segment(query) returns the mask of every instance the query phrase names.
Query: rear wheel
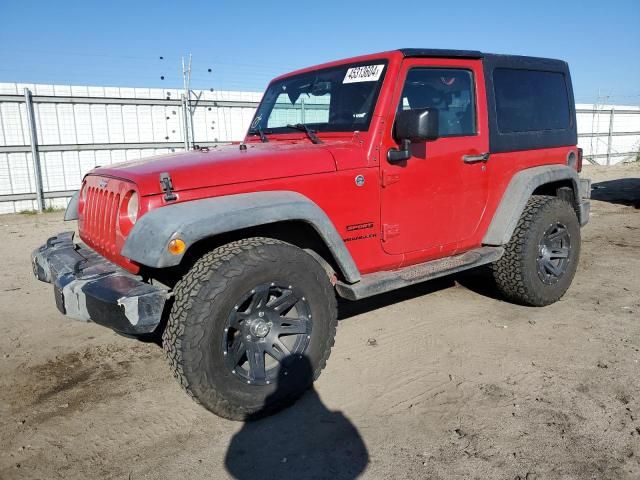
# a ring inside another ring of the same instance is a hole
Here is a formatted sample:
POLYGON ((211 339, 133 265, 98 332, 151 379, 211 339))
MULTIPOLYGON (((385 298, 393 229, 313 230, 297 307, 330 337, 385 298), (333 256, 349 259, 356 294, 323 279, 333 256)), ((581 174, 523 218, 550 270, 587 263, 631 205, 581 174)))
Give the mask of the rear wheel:
POLYGON ((570 285, 575 274, 579 258, 581 240, 579 223, 575 211, 569 203, 556 197, 534 195, 530 199, 521 216, 511 239, 505 247, 505 253, 501 259, 494 263, 493 272, 496 284, 505 297, 517 303, 534 306, 543 306, 553 303, 563 296, 570 285))
POLYGON ((163 338, 163 344, 175 376, 188 393, 209 410, 223 417, 237 420, 257 417, 271 413, 293 402, 309 387, 325 365, 334 341, 337 320, 335 292, 323 268, 307 253, 292 245, 269 238, 250 238, 222 246, 203 256, 176 286, 174 303, 163 338))

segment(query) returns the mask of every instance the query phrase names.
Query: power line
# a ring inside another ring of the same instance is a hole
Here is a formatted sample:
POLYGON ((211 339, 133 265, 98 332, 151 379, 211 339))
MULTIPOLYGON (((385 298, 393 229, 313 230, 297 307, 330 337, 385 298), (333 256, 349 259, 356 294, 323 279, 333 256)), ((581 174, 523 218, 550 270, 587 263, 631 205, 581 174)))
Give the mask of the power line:
MULTIPOLYGON (((152 62, 173 61, 178 62, 181 58, 177 56, 159 54, 159 55, 148 55, 143 56, 133 55, 121 55, 94 53, 59 51, 24 49, 11 50, 15 53, 23 53, 38 54, 46 56, 46 59, 50 59, 52 55, 57 55, 63 57, 76 57, 121 59, 152 62)), ((255 63, 256 62, 246 63, 238 62, 234 60, 230 61, 225 57, 215 56, 202 59, 202 64, 214 63, 232 65, 242 65, 260 67, 272 69, 274 68, 283 70, 292 69, 291 65, 276 64, 272 63, 267 64, 255 63)), ((300 68, 294 66, 293 68, 300 68)))

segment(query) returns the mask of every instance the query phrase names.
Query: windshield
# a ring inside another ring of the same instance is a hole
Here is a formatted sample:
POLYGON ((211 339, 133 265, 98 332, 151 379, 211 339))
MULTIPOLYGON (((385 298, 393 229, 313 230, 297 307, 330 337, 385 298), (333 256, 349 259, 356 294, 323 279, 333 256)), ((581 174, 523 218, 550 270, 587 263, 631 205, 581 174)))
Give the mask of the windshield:
POLYGON ((268 88, 250 126, 249 134, 292 132, 296 125, 302 124, 316 132, 329 132, 367 131, 369 126, 383 79, 387 64, 387 60, 375 60, 364 63, 355 63, 304 73, 273 82, 268 88))

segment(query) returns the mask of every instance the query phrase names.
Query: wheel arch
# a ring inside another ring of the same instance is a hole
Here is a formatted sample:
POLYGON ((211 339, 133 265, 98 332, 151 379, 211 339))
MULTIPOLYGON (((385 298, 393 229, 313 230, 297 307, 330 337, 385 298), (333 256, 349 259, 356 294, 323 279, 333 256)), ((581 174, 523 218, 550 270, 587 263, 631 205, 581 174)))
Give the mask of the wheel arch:
POLYGON ((317 231, 308 223, 301 220, 286 220, 267 224, 262 224, 205 237, 188 248, 180 264, 180 270, 186 270, 198 260, 204 254, 220 246, 245 238, 260 237, 276 239, 288 243, 306 251, 322 266, 330 277, 335 275, 342 279, 345 278, 341 268, 331 250, 317 231))
POLYGON ((549 165, 530 168, 521 171, 514 175, 507 187, 483 240, 483 244, 497 246, 508 243, 516 227, 518 221, 531 195, 551 195, 567 200, 573 207, 582 225, 580 202, 580 181, 576 171, 565 165, 549 165))
POLYGON ((565 179, 543 184, 537 187, 532 193, 532 195, 544 195, 557 197, 568 202, 574 209, 577 216, 580 216, 580 192, 575 182, 570 179, 565 179))
POLYGON ((159 208, 141 216, 129 235, 122 250, 123 255, 153 270, 177 268, 181 269, 199 255, 219 246, 242 238, 255 237, 267 237, 284 241, 313 252, 326 271, 328 266, 349 283, 360 281, 360 274, 351 256, 333 224, 323 210, 308 198, 296 192, 282 191, 258 192, 198 200, 159 208), (176 238, 182 238, 188 247, 182 255, 171 255, 167 249, 168 242, 176 238))

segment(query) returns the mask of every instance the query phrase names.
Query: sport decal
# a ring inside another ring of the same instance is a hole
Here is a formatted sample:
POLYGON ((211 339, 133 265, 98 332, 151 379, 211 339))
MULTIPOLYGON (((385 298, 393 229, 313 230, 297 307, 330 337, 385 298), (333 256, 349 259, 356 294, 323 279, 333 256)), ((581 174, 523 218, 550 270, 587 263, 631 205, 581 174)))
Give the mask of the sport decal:
POLYGON ((346 228, 347 231, 352 231, 357 230, 368 229, 373 228, 373 222, 367 222, 365 223, 347 225, 346 228))

